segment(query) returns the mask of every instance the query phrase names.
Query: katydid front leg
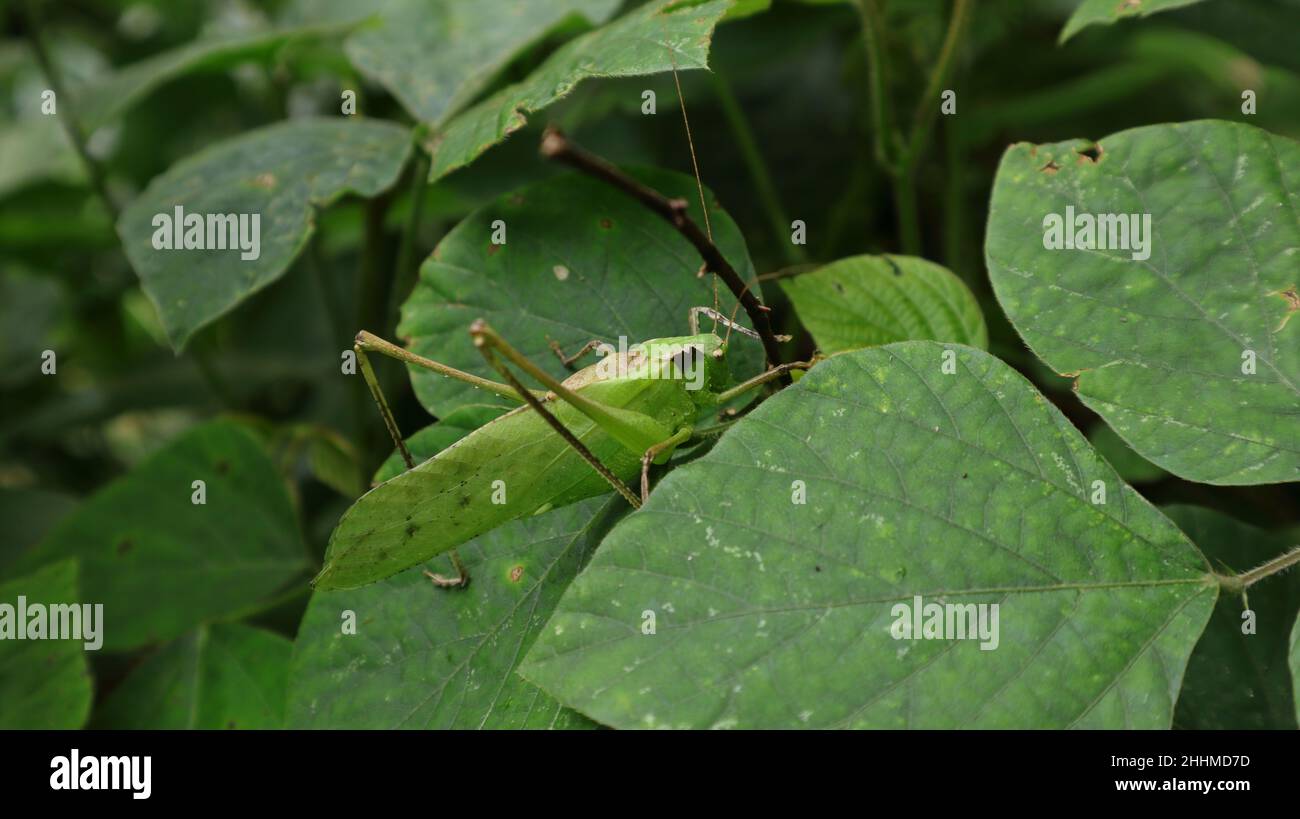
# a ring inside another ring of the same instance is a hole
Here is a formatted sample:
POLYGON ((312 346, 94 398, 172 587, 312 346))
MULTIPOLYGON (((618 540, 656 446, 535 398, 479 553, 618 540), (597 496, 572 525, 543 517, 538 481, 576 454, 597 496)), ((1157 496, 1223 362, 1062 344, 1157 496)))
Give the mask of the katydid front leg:
MULTIPOLYGON (((366 331, 361 331, 355 336, 354 347, 361 372, 378 407, 386 427, 396 447, 401 454, 407 469, 415 468, 414 460, 402 436, 366 354, 368 352, 377 352, 403 362, 415 365, 464 382, 514 400, 519 400, 519 393, 511 386, 492 381, 446 366, 410 352, 366 331)), ((467 586, 470 578, 457 551, 453 549, 448 554, 457 573, 455 577, 449 578, 425 570, 425 574, 437 586, 447 588, 467 586)))
POLYGON ((692 438, 692 428, 684 427, 671 437, 653 445, 644 452, 641 463, 641 500, 643 504, 648 499, 650 490, 649 485, 649 467, 663 452, 670 452, 680 445, 692 438))
POLYGON ((577 351, 571 355, 566 355, 559 343, 553 340, 548 340, 548 344, 566 369, 574 370, 573 364, 578 360, 591 351, 599 348, 602 343, 599 339, 593 339, 585 344, 577 351))

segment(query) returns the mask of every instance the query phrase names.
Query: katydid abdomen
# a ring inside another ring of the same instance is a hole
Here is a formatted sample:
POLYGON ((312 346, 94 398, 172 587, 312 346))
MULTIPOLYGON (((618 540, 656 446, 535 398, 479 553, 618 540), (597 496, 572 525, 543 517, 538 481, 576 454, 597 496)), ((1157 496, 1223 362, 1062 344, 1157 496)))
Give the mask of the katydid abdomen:
MULTIPOLYGON (((350 508, 332 534, 324 567, 313 583, 319 589, 351 588, 373 582, 446 552, 508 521, 611 491, 609 484, 533 409, 524 405, 486 424, 423 463, 370 490, 350 508)), ((644 413, 662 424, 666 435, 694 422, 699 403, 680 379, 622 379, 592 380, 592 366, 570 377, 565 384, 579 394, 608 406, 644 413)), ((621 480, 629 481, 639 472, 642 452, 632 450, 565 401, 549 400, 544 403, 551 413, 621 480)))

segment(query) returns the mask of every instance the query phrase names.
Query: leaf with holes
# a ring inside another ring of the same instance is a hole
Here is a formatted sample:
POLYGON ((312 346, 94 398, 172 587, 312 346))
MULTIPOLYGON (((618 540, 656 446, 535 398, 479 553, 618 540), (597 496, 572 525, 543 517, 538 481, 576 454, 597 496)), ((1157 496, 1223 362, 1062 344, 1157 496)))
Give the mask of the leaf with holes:
POLYGON ((1203 557, 1179 530, 1122 481, 1050 402, 1005 363, 972 348, 928 342, 908 342, 835 355, 737 423, 707 455, 667 475, 644 506, 617 527, 564 597, 519 672, 570 707, 613 727, 1168 727, 1189 653, 1212 610, 1218 591, 1203 557), (956 353, 956 373, 941 370, 947 351, 956 353), (909 639, 922 618, 921 633, 942 639, 909 639))
POLYGON ((98 729, 270 729, 283 727, 287 678, 292 645, 288 639, 268 631, 236 623, 217 624, 199 626, 146 659, 116 688, 96 714, 92 727, 98 729))
POLYGON ((80 584, 85 599, 104 604, 104 648, 117 652, 176 637, 201 622, 253 606, 297 576, 305 583, 308 559, 286 487, 260 443, 239 425, 222 420, 191 429, 121 478, 102 489, 54 527, 44 541, 21 557, 15 570, 27 570, 59 559, 77 558, 81 567, 80 584))
MULTIPOLYGON (((606 496, 507 524, 459 548, 472 580, 467 589, 451 591, 435 588, 417 566, 371 586, 345 591, 316 591, 298 635, 292 674, 289 724, 294 727, 329 728, 524 728, 590 728, 590 722, 515 675, 514 670, 566 588, 609 528, 627 508, 623 499, 606 496), (350 615, 356 627, 350 634, 345 627, 350 615)), ((429 561, 428 570, 447 572, 447 559, 429 561)))
MULTIPOLYGON (((595 338, 618 348, 621 335, 629 346, 649 339, 685 335, 690 307, 714 305, 712 277, 698 277, 702 261, 692 245, 671 226, 631 198, 590 177, 566 173, 503 196, 466 218, 444 238, 421 268, 419 281, 403 308, 398 334, 409 340, 410 350, 445 364, 483 376, 498 378, 472 344, 467 330, 473 319, 484 318, 514 346, 557 378, 569 375, 552 350, 551 341, 570 354, 595 338)), ((464 384, 412 366, 412 381, 421 403, 438 418, 466 403, 488 403, 511 407, 518 406, 464 384)), ((756 281, 742 234, 710 194, 706 193, 714 241, 746 282, 756 281)), ((687 200, 690 218, 703 225, 695 179, 680 174, 648 169, 633 172, 637 178, 669 196, 687 200)), ((761 347, 751 339, 734 335, 729 364, 738 377, 758 373, 762 360, 761 347)), ((735 302, 721 284, 720 310, 730 315, 735 302)))
POLYGON ((1076 391, 1138 454, 1180 477, 1213 484, 1253 484, 1300 480, 1300 295, 1300 145, 1249 126, 1216 121, 1142 127, 1103 138, 1096 145, 1080 140, 1044 145, 1015 144, 1003 156, 994 185, 986 242, 986 260, 997 298, 1029 347, 1057 373, 1077 375, 1076 391))
POLYGON ((959 343, 986 349, 988 345, 987 329, 979 305, 966 285, 946 268, 917 257, 864 255, 841 259, 814 271, 781 282, 803 325, 808 329, 823 354, 910 340, 932 340, 959 343))
POLYGON ((153 181, 122 215, 117 228, 127 254, 159 314, 172 346, 180 351, 195 333, 283 275, 314 232, 314 209, 328 205, 347 192, 373 197, 395 183, 411 149, 410 132, 390 122, 307 119, 288 121, 256 130, 209 148, 181 162, 153 181), (238 229, 216 217, 232 214, 245 226, 238 229), (229 238, 238 233, 241 240, 237 247, 229 238))

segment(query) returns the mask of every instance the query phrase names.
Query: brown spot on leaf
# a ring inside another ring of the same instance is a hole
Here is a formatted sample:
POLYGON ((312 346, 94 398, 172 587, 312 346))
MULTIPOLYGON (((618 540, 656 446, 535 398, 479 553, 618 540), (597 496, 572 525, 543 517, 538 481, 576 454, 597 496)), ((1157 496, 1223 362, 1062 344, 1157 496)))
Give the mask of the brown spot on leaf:
POLYGON ((277 179, 274 174, 267 172, 259 175, 253 180, 252 184, 257 187, 267 190, 275 189, 277 183, 277 179))
POLYGON ((217 473, 224 476, 229 472, 229 463, 224 460, 219 460, 215 466, 217 473))
POLYGON ((516 565, 510 569, 509 576, 511 582, 519 582, 524 572, 524 568, 523 565, 516 565))
POLYGON ((599 223, 601 228, 606 229, 612 229, 612 221, 607 218, 602 218, 599 223))
POLYGON ((128 538, 129 539, 124 539, 117 544, 116 551, 118 555, 125 555, 133 549, 134 544, 132 540, 128 538))
POLYGON ((1288 304, 1288 312, 1294 312, 1300 309, 1300 296, 1295 285, 1284 289, 1278 293, 1288 304))
POLYGON ((1059 170, 1060 166, 1053 160, 1049 160, 1044 166, 1039 169, 1042 173, 1054 174, 1059 170))
POLYGON ((1098 142, 1091 146, 1075 151, 1079 156, 1078 163, 1088 162, 1095 163, 1099 161, 1103 153, 1103 148, 1098 142))
POLYGON ((418 531, 418 527, 414 524, 408 524, 405 530, 407 537, 414 537, 418 531))
POLYGON ((499 251, 501 246, 494 243, 490 242, 488 246, 487 251, 488 256, 495 255, 499 251))

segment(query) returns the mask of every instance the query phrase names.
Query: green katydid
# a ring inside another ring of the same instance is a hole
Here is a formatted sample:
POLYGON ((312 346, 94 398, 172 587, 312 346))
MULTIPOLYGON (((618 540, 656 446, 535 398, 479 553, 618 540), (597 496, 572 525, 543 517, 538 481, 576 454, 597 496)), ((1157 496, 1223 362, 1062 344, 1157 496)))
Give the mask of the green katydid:
POLYGON ((462 586, 469 580, 454 548, 504 523, 607 492, 611 485, 635 507, 649 494, 649 465, 666 461, 678 447, 718 431, 725 423, 698 431, 696 424, 742 393, 810 364, 801 362, 780 365, 732 386, 726 362, 727 341, 713 332, 699 332, 700 313, 748 335, 755 335, 707 307, 690 310, 690 335, 650 340, 621 351, 607 350, 603 359, 559 381, 516 350, 480 319, 469 327, 473 342, 506 383, 496 382, 431 361, 365 332, 359 333, 354 346, 360 367, 408 470, 365 493, 345 514, 332 534, 324 567, 313 583, 319 589, 351 588, 373 582, 447 552, 458 573, 449 579, 425 571, 437 586, 462 586), (521 406, 484 425, 420 465, 414 465, 365 355, 369 351, 381 353, 521 402, 521 406), (525 389, 506 362, 545 385, 546 392, 525 389), (640 495, 626 486, 640 471, 640 495))

